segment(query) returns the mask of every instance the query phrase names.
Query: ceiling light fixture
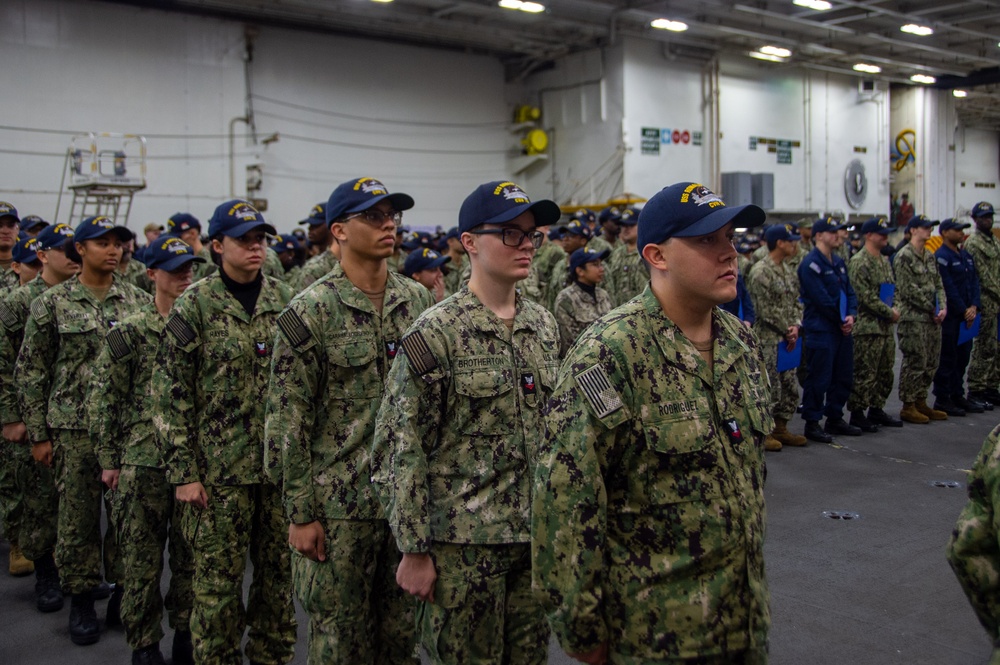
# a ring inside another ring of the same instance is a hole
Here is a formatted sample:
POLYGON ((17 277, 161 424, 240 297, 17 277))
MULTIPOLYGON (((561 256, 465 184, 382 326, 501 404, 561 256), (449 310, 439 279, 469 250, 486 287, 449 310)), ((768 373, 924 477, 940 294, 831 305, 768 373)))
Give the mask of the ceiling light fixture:
POLYGON ((767 45, 760 47, 759 52, 768 55, 772 55, 781 58, 787 58, 792 55, 792 51, 785 48, 767 45))
POLYGON ((882 70, 881 67, 864 63, 858 63, 853 66, 853 70, 860 72, 874 74, 881 73, 882 70))
POLYGON ((779 62, 777 63, 785 62, 785 59, 781 57, 760 52, 761 51, 752 51, 747 54, 753 58, 773 62, 779 62))
POLYGON ((682 32, 687 30, 689 26, 684 22, 662 18, 658 18, 650 22, 651 27, 659 29, 677 32, 682 32))
POLYGON ((936 82, 936 77, 920 74, 915 74, 910 77, 910 80, 917 83, 928 84, 932 84, 936 82))
POLYGON ((372 0, 373 2, 384 3, 389 3, 393 1, 394 0, 372 0))
POLYGON ((933 29, 927 26, 923 26, 914 24, 908 24, 901 26, 900 31, 918 36, 928 36, 933 34, 933 29))
POLYGON ((523 11, 529 13, 539 13, 545 11, 545 6, 536 2, 517 0, 499 0, 498 5, 502 8, 523 11))
POLYGON ((832 5, 831 3, 824 0, 793 0, 793 5, 799 6, 818 11, 823 11, 831 9, 832 5))
POLYGON ((968 92, 964 90, 956 89, 952 91, 952 93, 954 97, 959 98, 965 98, 968 96, 968 92))

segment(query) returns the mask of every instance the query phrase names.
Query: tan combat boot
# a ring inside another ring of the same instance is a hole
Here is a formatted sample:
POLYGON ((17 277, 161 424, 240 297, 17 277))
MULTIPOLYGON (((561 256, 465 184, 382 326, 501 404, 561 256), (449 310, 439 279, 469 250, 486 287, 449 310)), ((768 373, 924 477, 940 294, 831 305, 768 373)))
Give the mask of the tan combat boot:
POLYGON ((766 451, 779 451, 783 448, 781 442, 776 439, 773 435, 774 434, 770 434, 765 437, 764 442, 764 447, 766 451))
POLYGON ((900 412, 899 416, 902 421, 915 424, 925 424, 929 422, 929 418, 918 410, 914 402, 904 403, 903 409, 900 412))
POLYGON ((945 412, 932 408, 926 404, 926 400, 920 400, 915 403, 917 410, 931 420, 947 420, 948 416, 945 412))
POLYGON ((23 576, 28 575, 34 572, 34 566, 33 562, 25 558, 19 546, 15 543, 11 543, 9 558, 9 573, 13 576, 23 576))
POLYGON ((806 437, 792 433, 787 428, 787 420, 783 419, 775 418, 775 427, 771 436, 784 445, 796 447, 804 446, 808 443, 806 437))

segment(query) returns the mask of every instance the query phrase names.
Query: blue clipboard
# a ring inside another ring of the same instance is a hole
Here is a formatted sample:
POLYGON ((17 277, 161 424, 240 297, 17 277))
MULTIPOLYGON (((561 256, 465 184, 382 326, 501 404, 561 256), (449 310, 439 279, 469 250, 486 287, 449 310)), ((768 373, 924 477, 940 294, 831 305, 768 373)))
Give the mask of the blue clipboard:
POLYGON ((893 307, 894 303, 895 289, 895 284, 891 283, 881 283, 879 289, 879 299, 885 304, 890 307, 893 307))
POLYGON ((978 336, 980 330, 981 316, 978 312, 970 327, 966 326, 964 320, 959 324, 958 342, 959 345, 964 344, 972 340, 978 336))
POLYGON ((839 300, 839 308, 841 321, 845 321, 848 315, 848 303, 847 296, 845 291, 841 290, 839 300))
POLYGON ((788 351, 787 346, 787 342, 783 340, 778 343, 777 350, 777 372, 782 372, 799 367, 801 363, 802 349, 803 343, 801 339, 796 342, 794 350, 788 351))

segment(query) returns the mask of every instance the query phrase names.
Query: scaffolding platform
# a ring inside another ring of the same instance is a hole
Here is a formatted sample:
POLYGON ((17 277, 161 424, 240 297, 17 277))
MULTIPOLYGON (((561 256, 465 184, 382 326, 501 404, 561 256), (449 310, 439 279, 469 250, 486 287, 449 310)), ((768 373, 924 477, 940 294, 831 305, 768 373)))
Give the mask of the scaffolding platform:
POLYGON ((146 188, 146 140, 142 135, 107 133, 89 133, 74 136, 67 152, 54 221, 58 222, 64 191, 72 194, 67 223, 72 225, 87 217, 100 215, 107 216, 119 225, 127 226, 134 194, 146 188))

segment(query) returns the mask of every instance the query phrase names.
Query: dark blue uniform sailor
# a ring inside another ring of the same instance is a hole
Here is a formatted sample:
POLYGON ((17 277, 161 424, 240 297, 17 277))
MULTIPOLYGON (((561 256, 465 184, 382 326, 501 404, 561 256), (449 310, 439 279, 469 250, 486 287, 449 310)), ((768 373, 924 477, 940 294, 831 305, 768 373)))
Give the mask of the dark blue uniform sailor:
POLYGON ((849 281, 846 264, 835 251, 843 241, 836 232, 843 227, 833 218, 822 218, 813 224, 813 237, 816 247, 806 255, 799 266, 800 295, 804 306, 803 327, 806 332, 804 349, 807 357, 808 373, 803 384, 803 404, 802 415, 806 422, 805 435, 812 440, 827 443, 832 442, 832 434, 859 435, 861 430, 843 421, 843 410, 851 390, 853 379, 853 339, 851 332, 857 312, 857 300, 849 281), (818 423, 825 414, 827 419, 825 428, 821 430, 818 423))

